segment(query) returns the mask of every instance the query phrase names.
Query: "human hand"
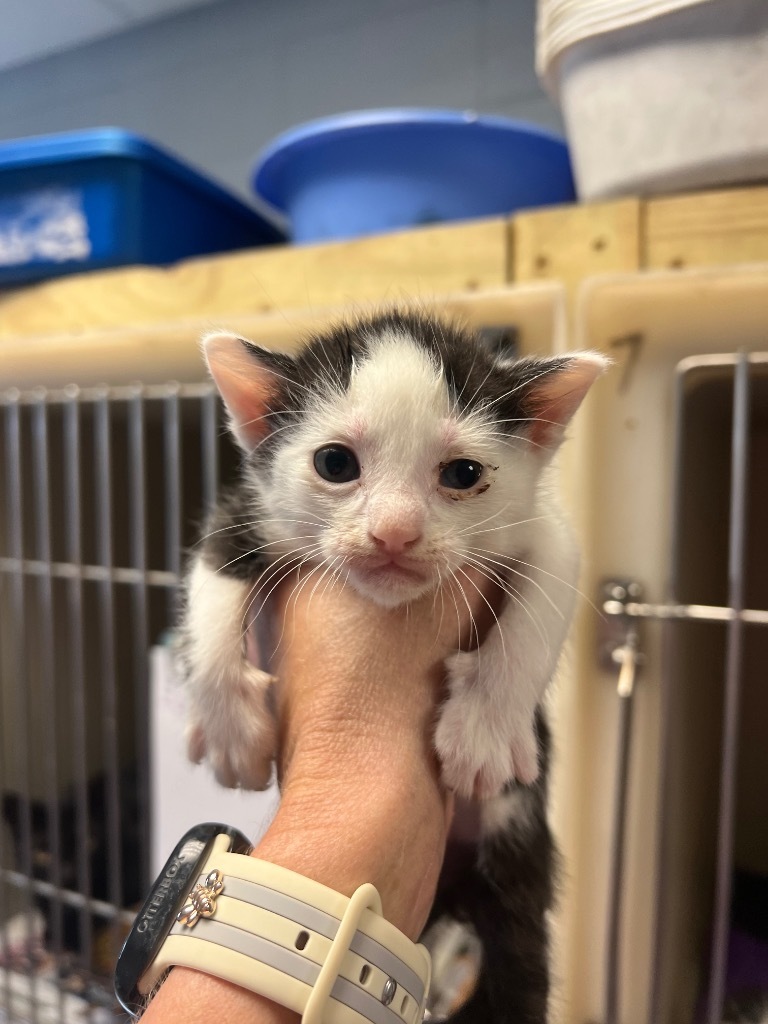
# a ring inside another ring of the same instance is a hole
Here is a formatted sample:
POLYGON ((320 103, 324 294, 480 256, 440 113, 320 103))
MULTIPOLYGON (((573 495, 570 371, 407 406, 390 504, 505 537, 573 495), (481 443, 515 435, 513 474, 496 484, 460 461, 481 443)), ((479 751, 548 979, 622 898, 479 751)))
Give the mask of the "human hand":
MULTIPOLYGON (((442 786, 432 742, 436 706, 441 694, 444 659, 450 652, 471 642, 471 613, 477 620, 481 636, 490 615, 483 597, 466 589, 466 602, 459 593, 427 597, 402 609, 383 609, 370 604, 351 589, 335 586, 313 591, 286 581, 276 594, 274 617, 283 627, 271 668, 281 679, 279 688, 281 805, 270 827, 253 854, 311 877, 349 896, 362 882, 372 882, 380 892, 385 916, 413 939, 417 938, 429 913, 443 858, 452 801, 442 786)), ((225 1013, 238 1020, 274 1024, 295 1019, 293 1015, 262 998, 211 977, 179 968, 174 971, 147 1011, 153 1021, 197 1023, 225 1013)), ((473 582, 479 589, 484 580, 478 575, 473 582)))
MULTIPOLYGON (((471 642, 471 613, 483 630, 488 612, 484 600, 467 590, 467 602, 457 593, 430 595, 403 608, 385 609, 372 605, 349 588, 336 587, 324 593, 285 586, 279 596, 274 618, 285 625, 272 669, 282 682, 279 690, 281 811, 275 823, 284 857, 290 836, 292 852, 302 863, 289 865, 349 894, 363 881, 372 881, 381 893, 385 915, 413 938, 418 936, 429 913, 442 860, 452 802, 441 784, 432 739, 446 655, 471 642), (306 842, 312 832, 327 846, 322 879, 317 875, 316 844, 306 842)), ((274 857, 272 828, 266 839, 270 859, 274 857)))

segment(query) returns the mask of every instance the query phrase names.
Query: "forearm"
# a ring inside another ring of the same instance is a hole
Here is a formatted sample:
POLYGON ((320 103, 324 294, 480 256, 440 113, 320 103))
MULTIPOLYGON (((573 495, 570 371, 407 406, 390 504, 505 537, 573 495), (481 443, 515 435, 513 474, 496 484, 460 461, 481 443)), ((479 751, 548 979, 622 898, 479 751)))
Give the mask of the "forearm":
MULTIPOLYGON (((443 854, 447 822, 446 805, 431 744, 435 699, 440 680, 438 667, 416 662, 403 693, 402 665, 395 665, 381 646, 381 657, 345 650, 344 657, 318 656, 317 637, 304 637, 311 644, 312 660, 305 658, 301 644, 284 654, 279 672, 291 684, 282 690, 282 802, 275 818, 253 854, 312 878, 348 896, 363 882, 373 882, 381 895, 384 915, 410 937, 417 939, 430 908, 443 854)), ((214 978, 177 967, 163 985, 144 1015, 145 1024, 207 1024, 220 1018, 240 1024, 284 1024, 295 1021, 295 1015, 265 999, 214 978)))
MULTIPOLYGON (((279 694, 281 805, 273 822, 253 854, 305 875, 349 896, 363 882, 373 882, 381 896, 384 916, 414 940, 418 937, 430 910, 444 852, 451 804, 443 788, 432 744, 436 706, 441 697, 444 658, 469 634, 469 615, 436 616, 433 597, 399 610, 374 609, 345 587, 311 597, 299 588, 295 595, 283 593, 277 616, 288 615, 280 653, 272 668, 282 681, 279 694)), ((145 1013, 144 1024, 206 1024, 220 1020, 235 1024, 295 1024, 296 1015, 260 997, 204 974, 178 968, 173 970, 145 1013)))

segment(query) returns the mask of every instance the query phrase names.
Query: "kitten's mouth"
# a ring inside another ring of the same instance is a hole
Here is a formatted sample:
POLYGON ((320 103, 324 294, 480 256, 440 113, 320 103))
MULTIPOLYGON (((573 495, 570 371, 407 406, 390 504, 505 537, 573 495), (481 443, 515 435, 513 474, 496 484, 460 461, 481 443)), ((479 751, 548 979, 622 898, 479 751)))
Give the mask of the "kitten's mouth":
POLYGON ((411 560, 399 558, 361 557, 353 560, 350 567, 358 576, 372 583, 394 583, 422 585, 427 581, 429 574, 422 565, 411 560))
POLYGON ((422 583, 425 579, 425 574, 407 564, 392 559, 388 561, 377 565, 370 566, 368 569, 369 574, 376 576, 383 576, 388 578, 399 579, 410 582, 422 583))

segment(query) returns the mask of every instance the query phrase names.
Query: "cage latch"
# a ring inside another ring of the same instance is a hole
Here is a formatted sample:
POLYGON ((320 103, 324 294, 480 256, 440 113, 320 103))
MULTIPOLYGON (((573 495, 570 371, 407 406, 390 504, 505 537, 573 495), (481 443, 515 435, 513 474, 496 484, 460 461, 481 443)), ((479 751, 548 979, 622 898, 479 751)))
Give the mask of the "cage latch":
POLYGON ((637 628, 637 617, 631 612, 641 602, 643 593, 641 584, 634 580, 608 579, 601 586, 601 605, 604 614, 600 622, 599 633, 599 661, 602 667, 608 670, 619 669, 617 692, 620 697, 628 697, 632 695, 638 670, 644 659, 639 647, 639 638, 637 628))

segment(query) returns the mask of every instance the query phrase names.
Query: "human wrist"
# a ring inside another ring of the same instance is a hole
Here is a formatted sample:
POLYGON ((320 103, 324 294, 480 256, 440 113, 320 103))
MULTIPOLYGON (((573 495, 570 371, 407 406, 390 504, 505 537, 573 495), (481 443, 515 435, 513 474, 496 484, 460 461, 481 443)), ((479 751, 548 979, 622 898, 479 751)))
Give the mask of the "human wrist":
MULTIPOLYGON (((431 873, 427 864, 424 872, 414 873, 410 857, 403 857, 401 846, 405 836, 396 819, 397 804, 378 801, 371 805, 371 813, 356 814, 352 819, 342 810, 336 822, 323 811, 322 804, 330 795, 327 789, 316 794, 321 804, 321 813, 301 814, 300 825, 295 822, 299 807, 289 798, 251 855, 318 882, 348 897, 365 881, 373 881, 382 899, 384 917, 412 939, 417 939, 423 924, 422 916, 432 901, 432 890, 423 880, 431 873), (424 891, 422 896, 413 892, 414 883, 424 891), (414 914, 414 904, 423 908, 414 914)), ((294 1024, 297 1016, 266 998, 215 977, 185 968, 174 968, 148 1008, 146 1020, 177 1024, 201 1024, 223 1014, 246 1024, 294 1024)), ((440 854, 433 850, 436 861, 432 868, 436 879, 440 854)), ((423 854, 416 852, 417 862, 423 854)))
POLYGON ((434 770, 413 770, 413 761, 406 758, 397 763, 391 758, 375 763, 370 759, 354 773, 345 760, 343 769, 328 761, 323 767, 313 762, 306 771, 301 763, 291 768, 285 783, 281 805, 273 823, 253 853, 312 878, 348 896, 363 882, 373 882, 381 896, 385 917, 413 939, 419 935, 430 906, 441 863, 447 829, 446 799, 434 770))

